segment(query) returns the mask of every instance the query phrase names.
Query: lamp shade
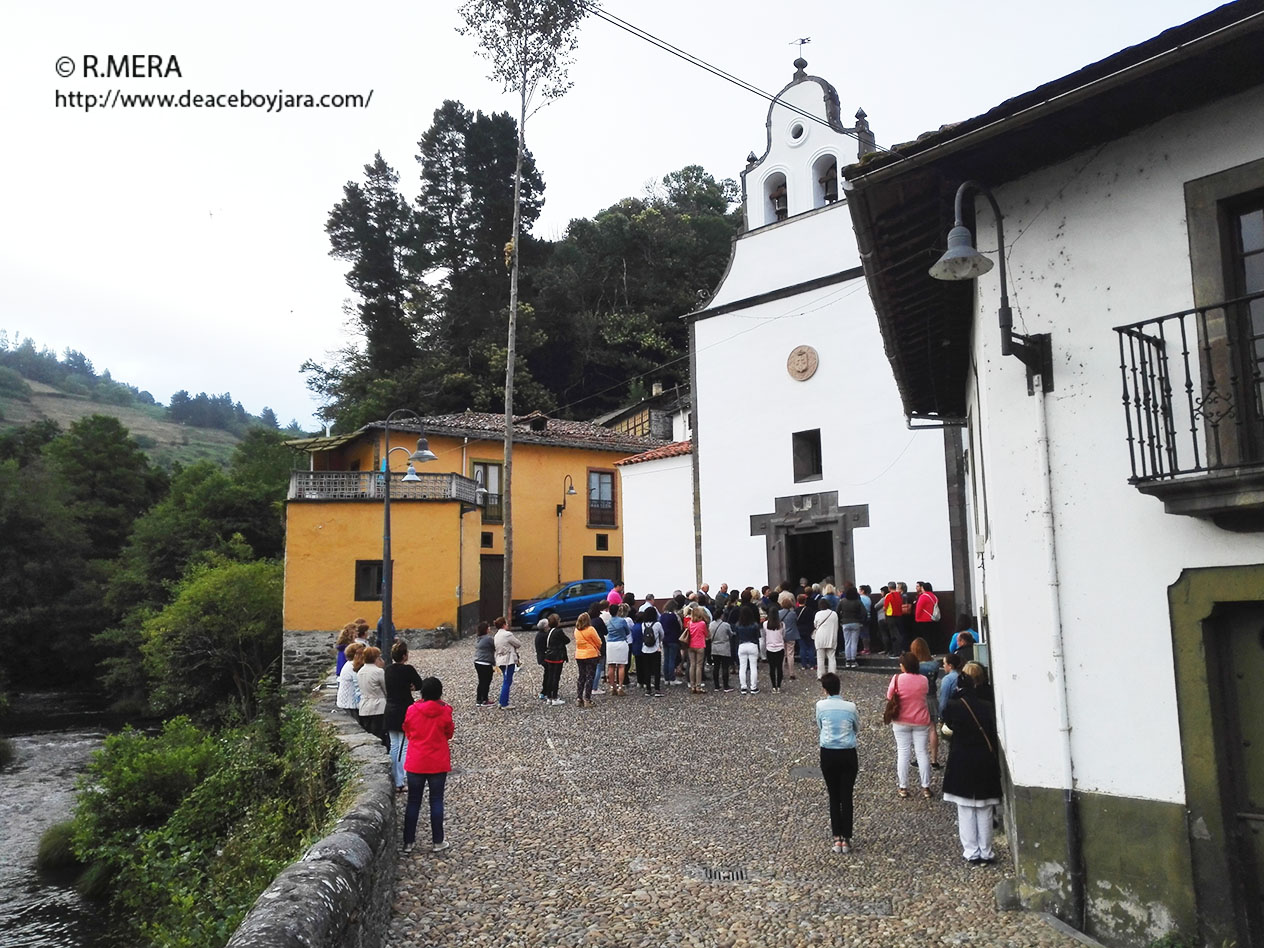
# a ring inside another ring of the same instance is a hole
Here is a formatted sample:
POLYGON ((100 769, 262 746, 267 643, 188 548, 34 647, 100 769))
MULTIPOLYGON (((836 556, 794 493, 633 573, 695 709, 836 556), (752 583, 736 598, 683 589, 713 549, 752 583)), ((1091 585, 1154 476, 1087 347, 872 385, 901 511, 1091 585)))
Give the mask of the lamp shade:
POLYGON ((402 482, 413 483, 420 481, 420 478, 417 474, 411 461, 408 466, 405 474, 401 479, 402 482))
POLYGON ((437 460, 437 456, 428 448, 428 441, 424 436, 418 439, 416 451, 408 459, 413 462, 427 462, 437 460))
POLYGON ((990 259, 982 254, 974 247, 972 235, 967 227, 959 225, 951 229, 947 238, 947 250, 929 270, 929 275, 937 280, 954 281, 973 279, 990 271, 994 265, 990 259))

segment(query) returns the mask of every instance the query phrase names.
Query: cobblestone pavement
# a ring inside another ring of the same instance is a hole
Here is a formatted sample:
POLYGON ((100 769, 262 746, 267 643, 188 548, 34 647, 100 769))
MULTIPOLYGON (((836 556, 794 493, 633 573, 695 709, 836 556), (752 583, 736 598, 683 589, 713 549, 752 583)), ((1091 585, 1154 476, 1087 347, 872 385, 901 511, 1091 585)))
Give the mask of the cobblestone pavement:
MULTIPOLYGON (((886 676, 845 671, 843 695, 858 702, 862 723, 853 854, 833 855, 812 707, 821 693, 813 678, 801 676, 775 696, 762 681, 760 694, 688 694, 688 687, 672 687, 658 700, 630 688, 628 697, 598 696, 595 709, 574 706, 575 664, 567 663, 563 679, 564 708, 538 702, 539 669, 525 664, 514 684, 514 711, 475 707, 471 643, 445 650, 414 653, 422 675, 439 675, 454 711, 453 771, 447 783, 446 834, 454 848, 437 857, 424 845, 402 859, 388 945, 469 948, 473 946, 694 946, 738 948, 784 945, 906 946, 1074 946, 1078 943, 1030 913, 996 911, 992 888, 1012 868, 1003 837, 998 837, 998 864, 970 869, 961 859, 952 804, 895 796, 894 739, 880 719, 886 676)), ((417 842, 429 842, 427 808, 423 802, 417 842)))

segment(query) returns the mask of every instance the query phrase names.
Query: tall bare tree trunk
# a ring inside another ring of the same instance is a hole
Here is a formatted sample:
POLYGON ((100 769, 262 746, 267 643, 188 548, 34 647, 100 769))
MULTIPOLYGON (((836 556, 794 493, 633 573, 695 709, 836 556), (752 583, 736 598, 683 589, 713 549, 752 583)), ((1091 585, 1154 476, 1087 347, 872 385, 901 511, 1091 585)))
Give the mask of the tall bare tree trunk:
POLYGON ((520 88, 520 117, 518 125, 517 148, 514 185, 512 238, 512 256, 505 385, 503 518, 504 522, 503 615, 508 620, 512 616, 513 580, 512 461, 514 412, 514 380, 516 353, 516 322, 518 301, 519 263, 520 199, 527 97, 525 69, 520 88))

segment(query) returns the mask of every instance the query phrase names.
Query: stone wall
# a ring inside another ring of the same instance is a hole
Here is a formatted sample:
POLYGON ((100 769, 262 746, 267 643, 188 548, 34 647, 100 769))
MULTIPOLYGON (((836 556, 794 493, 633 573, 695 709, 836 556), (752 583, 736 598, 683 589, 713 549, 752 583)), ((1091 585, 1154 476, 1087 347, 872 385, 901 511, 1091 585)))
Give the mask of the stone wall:
MULTIPOLYGON (((329 834, 315 844, 296 862, 284 870, 263 892, 228 943, 228 948, 380 948, 385 942, 394 892, 399 839, 393 782, 388 755, 380 742, 335 708, 336 682, 329 674, 313 698, 319 713, 337 729, 356 765, 351 805, 329 834)), ((328 671, 331 643, 326 649, 324 659, 328 671)), ((315 637, 325 633, 301 633, 315 637)))
MULTIPOLYGON (((292 695, 302 694, 326 677, 334 660, 337 630, 285 630, 283 634, 283 653, 282 680, 283 688, 292 695)), ((450 624, 444 624, 434 629, 399 629, 396 637, 408 642, 410 649, 444 648, 463 636, 450 624)))

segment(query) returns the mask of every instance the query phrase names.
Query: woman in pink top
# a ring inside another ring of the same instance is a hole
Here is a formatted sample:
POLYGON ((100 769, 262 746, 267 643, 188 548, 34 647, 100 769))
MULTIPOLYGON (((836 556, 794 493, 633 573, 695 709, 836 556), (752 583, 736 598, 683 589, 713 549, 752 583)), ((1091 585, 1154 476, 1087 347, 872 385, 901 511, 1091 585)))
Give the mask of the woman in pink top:
POLYGON ((687 624, 689 672, 691 693, 700 694, 705 693, 702 684, 704 657, 708 627, 705 613, 701 607, 694 606, 690 620, 687 624))
POLYGON ((930 718, 927 708, 928 679, 920 672, 918 658, 911 652, 905 652, 901 658, 902 672, 892 677, 887 693, 888 698, 899 693, 899 711, 892 724, 897 747, 898 796, 905 798, 909 796, 907 781, 911 748, 916 753, 923 796, 929 799, 933 796, 930 787, 931 771, 929 749, 930 718))

